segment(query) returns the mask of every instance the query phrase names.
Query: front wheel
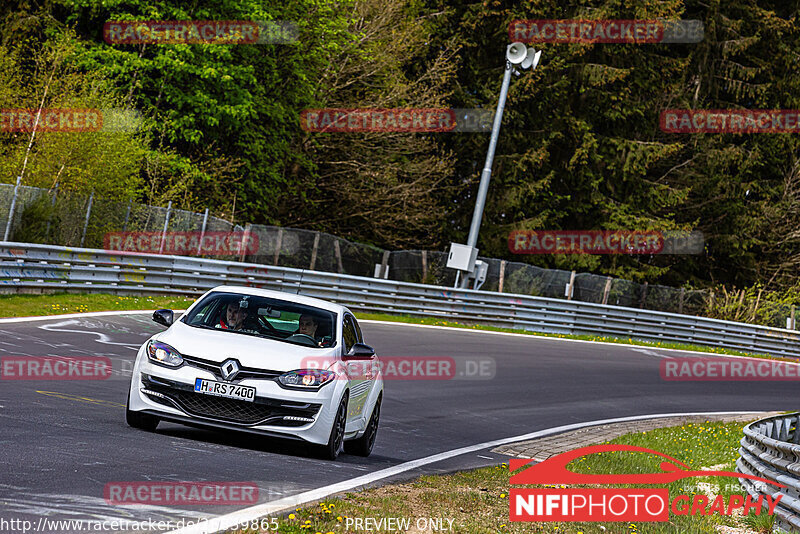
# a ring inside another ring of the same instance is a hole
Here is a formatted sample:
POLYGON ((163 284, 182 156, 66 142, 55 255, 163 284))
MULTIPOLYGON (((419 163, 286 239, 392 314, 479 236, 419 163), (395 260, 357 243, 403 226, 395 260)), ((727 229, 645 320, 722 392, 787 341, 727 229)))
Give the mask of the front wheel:
POLYGON ((379 422, 382 396, 379 396, 366 429, 362 437, 344 443, 344 449, 346 453, 366 457, 370 455, 373 449, 376 439, 379 422))
POLYGON ((342 448, 344 438, 347 415, 348 396, 345 394, 341 401, 336 414, 329 438, 328 443, 320 447, 321 456, 326 459, 335 460, 338 456, 342 448))
POLYGON ((130 399, 130 390, 129 388, 128 398, 126 405, 126 421, 129 426, 142 430, 149 431, 154 431, 157 427, 160 421, 158 417, 147 414, 132 411, 129 409, 130 399))

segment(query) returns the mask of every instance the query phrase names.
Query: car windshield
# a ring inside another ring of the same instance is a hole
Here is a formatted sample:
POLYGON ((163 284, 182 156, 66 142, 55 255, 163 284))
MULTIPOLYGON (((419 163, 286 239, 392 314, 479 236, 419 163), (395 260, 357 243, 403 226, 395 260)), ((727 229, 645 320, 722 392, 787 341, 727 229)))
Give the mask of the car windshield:
POLYGON ((242 294, 223 292, 214 292, 203 298, 181 321, 192 327, 212 329, 238 334, 262 337, 310 347, 327 348, 335 345, 336 314, 322 309, 278 299, 242 294))

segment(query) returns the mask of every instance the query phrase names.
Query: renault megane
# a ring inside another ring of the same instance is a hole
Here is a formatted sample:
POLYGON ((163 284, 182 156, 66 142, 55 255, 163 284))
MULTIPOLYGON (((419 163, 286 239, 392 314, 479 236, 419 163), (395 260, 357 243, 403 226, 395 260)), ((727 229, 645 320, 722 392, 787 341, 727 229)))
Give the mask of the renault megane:
POLYGON ((317 446, 324 457, 335 459, 343 448, 348 453, 368 456, 373 448, 379 423, 383 384, 379 363, 374 350, 365 343, 356 318, 346 307, 315 298, 255 288, 220 286, 202 295, 177 322, 171 310, 157 310, 152 320, 169 328, 152 337, 140 348, 134 365, 126 411, 126 420, 131 427, 154 431, 161 420, 220 429, 230 429, 277 437, 298 439, 317 446))

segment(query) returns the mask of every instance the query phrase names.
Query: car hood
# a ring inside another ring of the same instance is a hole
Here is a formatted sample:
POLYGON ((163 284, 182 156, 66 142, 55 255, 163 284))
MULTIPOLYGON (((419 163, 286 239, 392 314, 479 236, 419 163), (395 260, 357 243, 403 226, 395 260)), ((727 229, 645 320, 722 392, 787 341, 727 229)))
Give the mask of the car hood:
POLYGON ((182 354, 221 363, 230 358, 236 358, 242 366, 269 370, 286 371, 309 367, 320 368, 325 361, 330 362, 338 351, 337 347, 324 349, 308 347, 280 341, 229 332, 192 327, 179 321, 154 339, 168 344, 182 354))

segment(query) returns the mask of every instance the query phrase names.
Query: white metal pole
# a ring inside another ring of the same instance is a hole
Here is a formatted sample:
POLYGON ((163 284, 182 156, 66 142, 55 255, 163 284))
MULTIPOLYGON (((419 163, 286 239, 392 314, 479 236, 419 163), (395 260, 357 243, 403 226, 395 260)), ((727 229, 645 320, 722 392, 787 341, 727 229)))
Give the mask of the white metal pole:
POLYGON ((13 221, 18 193, 18 189, 20 185, 22 176, 20 174, 17 178, 13 193, 12 201, 10 207, 7 224, 5 229, 3 241, 8 241, 10 234, 10 232, 13 221))
POLYGON ((163 226, 161 241, 160 245, 159 254, 162 254, 164 249, 166 234, 170 218, 171 212, 172 201, 169 201, 168 204, 167 211, 165 219, 164 228, 163 226))
MULTIPOLYGON (((497 108, 495 113, 490 141, 484 166, 482 173, 471 223, 467 245, 472 248, 476 246, 490 180, 492 171, 492 166, 498 138, 511 75, 513 68, 512 64, 506 60, 506 65, 497 108)), ((465 273, 461 282, 461 288, 467 289, 469 280, 469 273, 465 273)))
POLYGON ((93 202, 94 190, 90 196, 88 203, 84 226, 80 243, 80 246, 83 247, 84 245, 86 235, 90 218, 91 211, 93 202))

